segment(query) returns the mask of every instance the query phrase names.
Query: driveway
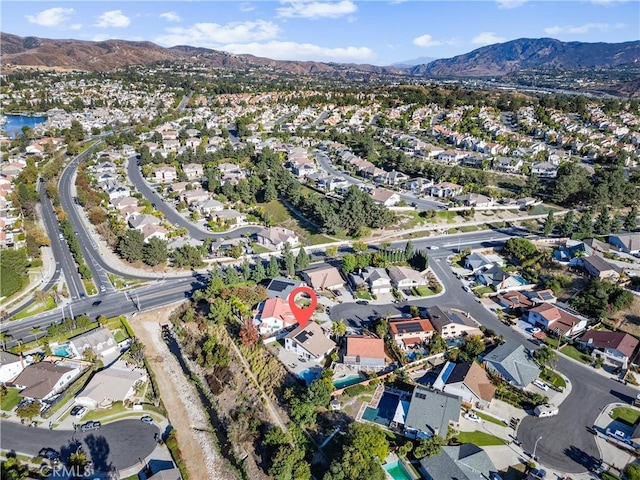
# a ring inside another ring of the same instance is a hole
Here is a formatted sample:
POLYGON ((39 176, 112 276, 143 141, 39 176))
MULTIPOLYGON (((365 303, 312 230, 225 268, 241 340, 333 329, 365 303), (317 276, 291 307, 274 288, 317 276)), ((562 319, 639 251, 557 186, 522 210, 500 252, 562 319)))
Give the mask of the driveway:
POLYGON ((138 419, 129 419, 106 424, 96 431, 86 432, 67 430, 51 430, 43 428, 33 428, 14 422, 3 421, 0 431, 0 440, 3 450, 13 450, 18 453, 35 457, 43 447, 53 448, 60 453, 64 462, 81 444, 89 459, 93 461, 95 470, 99 472, 107 472, 114 469, 121 470, 135 465, 152 453, 157 444, 154 436, 160 433, 158 426, 144 424, 138 419))

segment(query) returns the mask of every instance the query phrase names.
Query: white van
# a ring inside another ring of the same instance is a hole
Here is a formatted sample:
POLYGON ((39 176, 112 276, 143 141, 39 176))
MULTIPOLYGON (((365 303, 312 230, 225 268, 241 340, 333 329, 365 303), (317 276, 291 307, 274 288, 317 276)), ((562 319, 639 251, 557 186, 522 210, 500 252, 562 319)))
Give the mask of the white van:
POLYGON ((537 416, 541 418, 554 416, 558 414, 559 412, 558 408, 553 405, 549 404, 539 405, 539 406, 535 407, 534 412, 537 416))
POLYGON ((533 381, 533 383, 534 385, 545 391, 548 391, 549 389, 549 385, 542 381, 538 379, 537 379, 533 381))

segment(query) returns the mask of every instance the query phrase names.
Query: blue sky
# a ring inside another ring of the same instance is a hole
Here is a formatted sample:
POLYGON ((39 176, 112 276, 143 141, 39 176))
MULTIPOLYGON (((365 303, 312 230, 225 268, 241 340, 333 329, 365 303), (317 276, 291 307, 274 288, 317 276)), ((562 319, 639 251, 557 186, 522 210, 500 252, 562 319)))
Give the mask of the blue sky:
POLYGON ((605 42, 640 40, 640 3, 636 0, 591 0, 547 1, 523 0, 441 1, 385 0, 374 1, 338 0, 226 1, 130 1, 125 2, 81 1, 2 1, 1 28, 3 32, 26 36, 96 40, 110 39, 147 40, 166 46, 182 44, 212 48, 237 53, 247 53, 276 59, 334 61, 384 65, 421 56, 443 58, 467 52, 484 45, 525 37, 553 37, 564 41, 605 42))

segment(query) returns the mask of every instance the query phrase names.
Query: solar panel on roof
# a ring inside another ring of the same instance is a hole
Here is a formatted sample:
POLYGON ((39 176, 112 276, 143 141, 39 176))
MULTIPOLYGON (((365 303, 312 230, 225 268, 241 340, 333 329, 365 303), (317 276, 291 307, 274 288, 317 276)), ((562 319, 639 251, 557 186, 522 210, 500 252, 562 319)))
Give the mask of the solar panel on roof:
POLYGON ((542 299, 547 300, 553 299, 553 295, 551 293, 547 292, 544 292, 540 294, 542 298, 542 299))
POLYGON ((408 323, 404 324, 398 328, 399 332, 404 333, 411 333, 418 332, 423 330, 419 322, 411 322, 413 323, 408 323))
POLYGON ((274 280, 269 284, 269 289, 272 290, 281 292, 283 291, 290 286, 290 284, 279 280, 274 280))

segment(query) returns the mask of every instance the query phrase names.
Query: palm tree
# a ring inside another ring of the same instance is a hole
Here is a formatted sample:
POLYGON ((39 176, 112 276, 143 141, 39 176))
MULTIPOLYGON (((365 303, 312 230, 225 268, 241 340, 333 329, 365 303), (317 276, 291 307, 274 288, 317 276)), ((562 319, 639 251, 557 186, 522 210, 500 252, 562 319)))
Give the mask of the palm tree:
POLYGON ((46 292, 43 290, 36 290, 34 293, 33 298, 36 303, 43 304, 47 301, 50 295, 46 292))
POLYGON ((552 368, 554 367, 557 360, 557 353, 552 349, 546 345, 535 351, 533 355, 538 362, 545 368, 547 367, 552 368))

